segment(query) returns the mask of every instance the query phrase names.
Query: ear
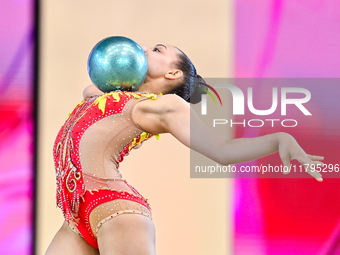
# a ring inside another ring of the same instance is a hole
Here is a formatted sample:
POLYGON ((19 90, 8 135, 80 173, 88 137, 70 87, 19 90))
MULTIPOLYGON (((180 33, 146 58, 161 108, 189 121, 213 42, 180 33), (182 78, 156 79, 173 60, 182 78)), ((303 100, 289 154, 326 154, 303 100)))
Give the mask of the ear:
POLYGON ((181 70, 175 69, 177 70, 171 70, 167 72, 164 76, 167 80, 168 79, 173 80, 178 79, 182 77, 183 73, 181 70))

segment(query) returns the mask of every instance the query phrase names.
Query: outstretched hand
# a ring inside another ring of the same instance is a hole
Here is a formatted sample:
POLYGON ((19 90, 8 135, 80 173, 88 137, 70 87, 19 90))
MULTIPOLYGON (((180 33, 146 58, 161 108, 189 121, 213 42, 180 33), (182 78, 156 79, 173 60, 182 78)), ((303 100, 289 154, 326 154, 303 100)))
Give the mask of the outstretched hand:
POLYGON ((306 173, 308 173, 317 180, 321 182, 323 180, 321 175, 316 169, 325 164, 320 161, 325 158, 321 156, 311 155, 307 154, 300 146, 292 136, 286 133, 282 133, 279 140, 279 153, 285 169, 284 174, 288 174, 291 170, 290 161, 295 159, 303 165, 306 173))

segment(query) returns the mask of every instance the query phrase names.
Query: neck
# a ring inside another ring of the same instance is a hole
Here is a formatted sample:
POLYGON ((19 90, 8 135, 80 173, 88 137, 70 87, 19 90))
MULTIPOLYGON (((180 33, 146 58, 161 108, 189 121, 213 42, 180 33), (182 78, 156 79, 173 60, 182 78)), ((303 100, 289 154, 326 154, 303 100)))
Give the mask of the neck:
POLYGON ((152 93, 157 94, 163 93, 163 86, 162 86, 158 83, 154 81, 155 82, 146 82, 141 85, 138 89, 137 91, 140 92, 152 93))

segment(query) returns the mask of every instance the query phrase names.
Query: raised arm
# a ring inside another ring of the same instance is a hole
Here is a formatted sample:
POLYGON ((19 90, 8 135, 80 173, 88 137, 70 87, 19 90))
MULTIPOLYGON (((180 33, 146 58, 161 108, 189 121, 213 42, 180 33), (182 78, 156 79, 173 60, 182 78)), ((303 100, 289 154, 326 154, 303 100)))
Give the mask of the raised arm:
MULTIPOLYGON (((165 95, 153 100, 147 100, 137 104, 132 114, 136 123, 145 130, 153 134, 164 133, 170 133, 186 146, 204 155, 220 164, 225 165, 249 161, 269 155, 278 152, 284 165, 289 168, 291 160, 295 159, 304 164, 324 164, 319 160, 323 160, 323 157, 310 155, 306 154, 293 137, 286 133, 276 133, 254 138, 228 139, 214 131, 204 124, 201 121, 189 104, 179 97, 175 95, 165 95)), ((307 167, 307 172, 319 181, 322 181, 321 174, 316 171, 310 171, 311 167, 307 167)))

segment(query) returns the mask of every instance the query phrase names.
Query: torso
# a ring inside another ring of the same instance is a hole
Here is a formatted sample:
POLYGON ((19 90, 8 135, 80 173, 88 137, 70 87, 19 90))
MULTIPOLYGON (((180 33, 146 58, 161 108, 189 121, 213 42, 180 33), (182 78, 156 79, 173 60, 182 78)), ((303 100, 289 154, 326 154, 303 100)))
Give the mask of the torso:
POLYGON ((157 96, 153 94, 126 92, 112 92, 103 95, 90 98, 83 101, 78 105, 70 115, 68 119, 59 132, 54 145, 54 156, 57 178, 58 194, 57 192, 58 204, 69 217, 75 203, 83 195, 86 190, 93 190, 104 189, 115 190, 132 194, 137 196, 141 196, 137 191, 123 180, 119 170, 119 164, 132 148, 136 148, 140 146, 142 142, 152 137, 152 134, 145 132, 133 121, 131 113, 133 108, 137 103, 150 98, 155 99, 157 96))

